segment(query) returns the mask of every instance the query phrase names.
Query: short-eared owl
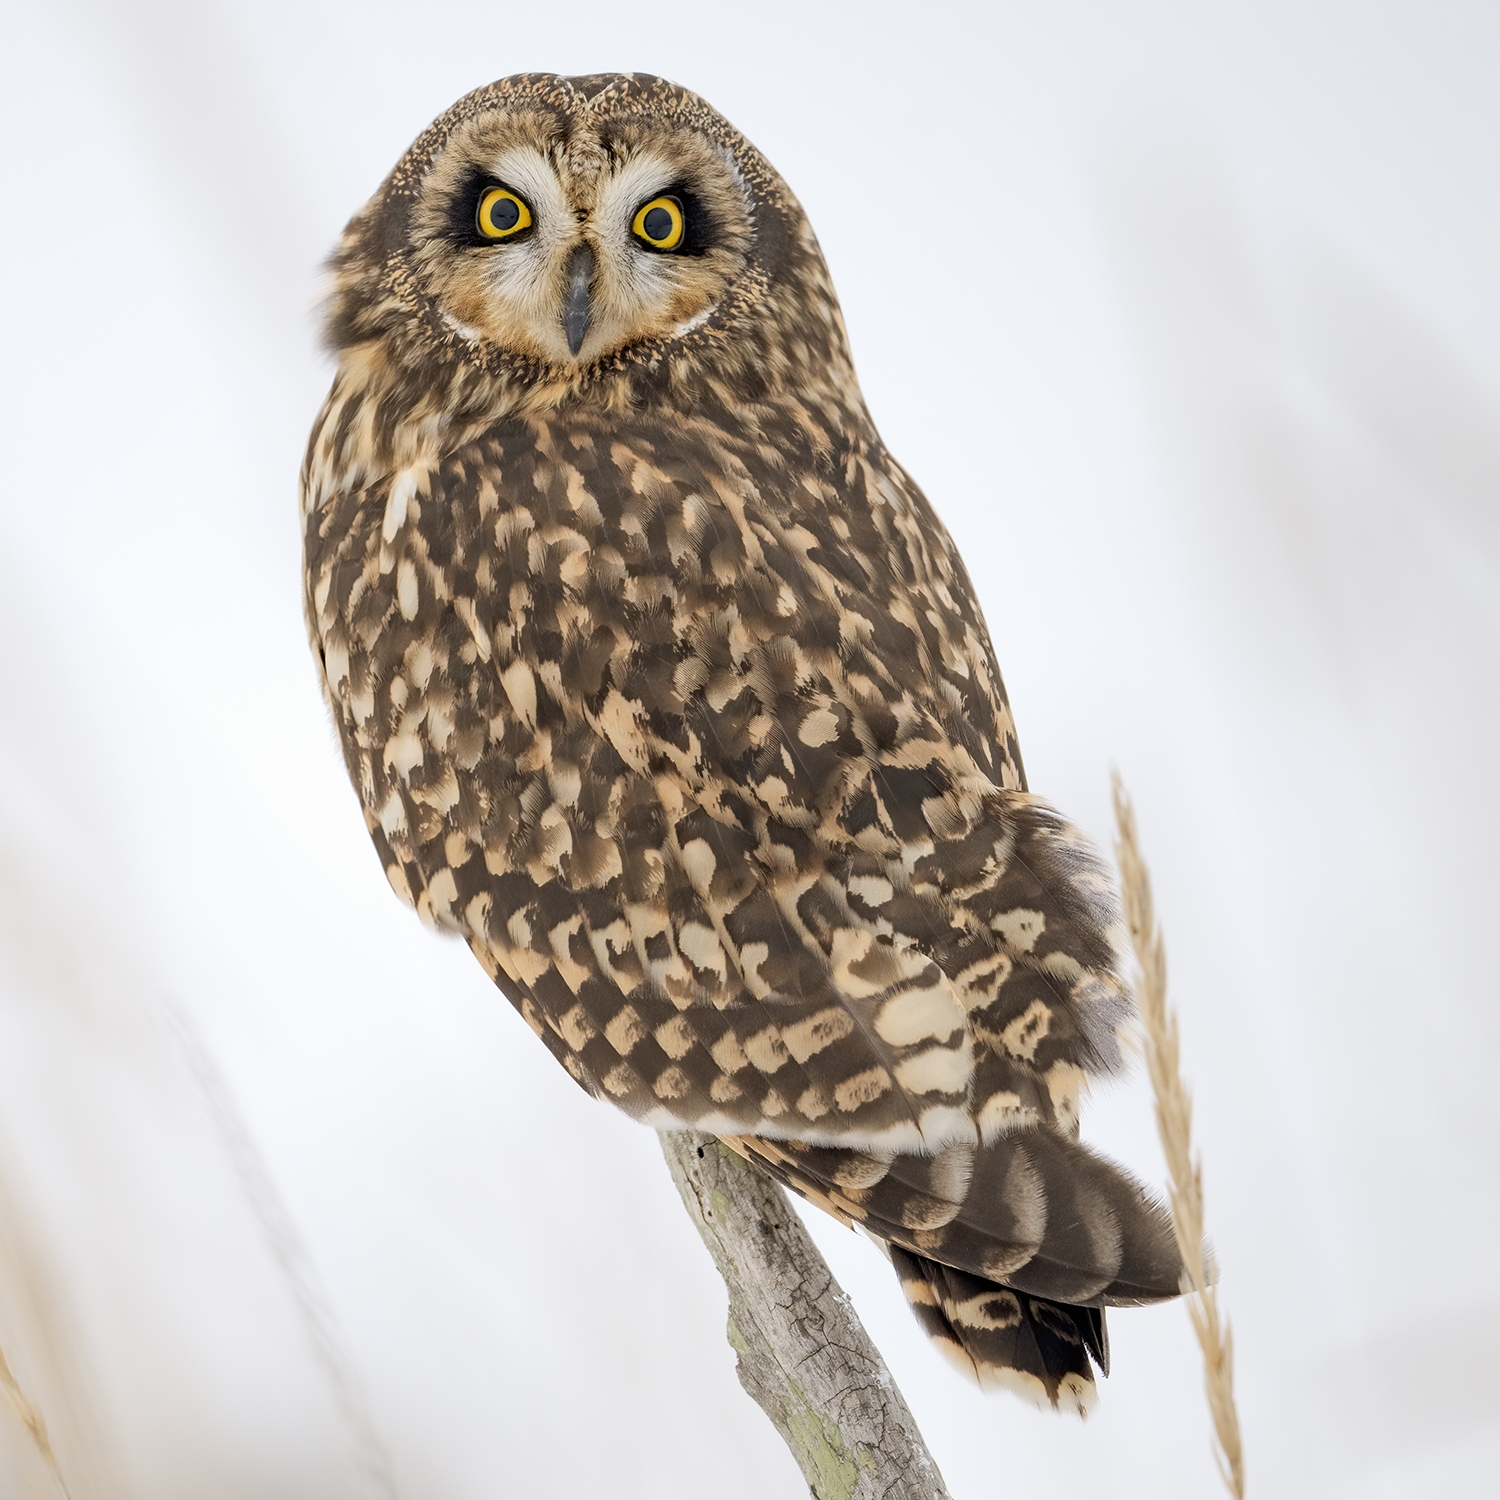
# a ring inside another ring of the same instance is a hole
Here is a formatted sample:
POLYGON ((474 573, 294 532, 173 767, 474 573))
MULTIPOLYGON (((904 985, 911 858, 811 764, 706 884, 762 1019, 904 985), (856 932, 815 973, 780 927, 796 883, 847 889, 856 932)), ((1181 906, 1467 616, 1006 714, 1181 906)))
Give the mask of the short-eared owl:
POLYGON ((1120 974, 1118 913, 1108 873, 1079 832, 1027 791, 1014 726, 988 632, 960 557, 924 496, 882 445, 858 389, 836 296, 809 223, 778 173, 726 121, 693 94, 650 76, 514 76, 466 96, 423 132, 345 233, 335 255, 326 332, 339 368, 310 439, 302 480, 308 622, 350 774, 391 884, 429 923, 457 933, 576 1082, 648 1125, 713 1131, 807 1198, 885 1244, 918 1319, 958 1366, 981 1382, 1083 1410, 1107 1356, 1103 1308, 1175 1295, 1180 1268, 1168 1220, 1133 1181, 1078 1142, 1079 1094, 1088 1076, 1116 1067, 1132 1001, 1120 974))

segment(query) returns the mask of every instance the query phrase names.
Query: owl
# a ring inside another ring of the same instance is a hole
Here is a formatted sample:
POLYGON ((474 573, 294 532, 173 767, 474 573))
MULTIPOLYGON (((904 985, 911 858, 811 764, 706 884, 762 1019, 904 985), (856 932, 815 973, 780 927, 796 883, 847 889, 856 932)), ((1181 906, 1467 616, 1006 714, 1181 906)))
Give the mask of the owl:
POLYGON ((1182 1270, 1168 1217, 1134 1180, 1079 1142, 1079 1101, 1089 1079, 1118 1067, 1133 1002, 1121 972, 1121 923, 1109 873, 1080 832, 1027 790, 1014 724, 985 623, 961 558, 924 495, 883 446, 861 397, 834 289, 810 225, 784 181, 751 144, 696 95, 654 77, 520 75, 469 93, 423 132, 345 232, 332 259, 325 332, 338 369, 311 436, 301 477, 306 620, 350 776, 391 886, 433 927, 459 934, 545 1046, 583 1089, 651 1127, 707 1131, 884 1249, 924 1330, 971 1380, 1083 1413, 1108 1362, 1104 1309, 1175 1296, 1182 1270))

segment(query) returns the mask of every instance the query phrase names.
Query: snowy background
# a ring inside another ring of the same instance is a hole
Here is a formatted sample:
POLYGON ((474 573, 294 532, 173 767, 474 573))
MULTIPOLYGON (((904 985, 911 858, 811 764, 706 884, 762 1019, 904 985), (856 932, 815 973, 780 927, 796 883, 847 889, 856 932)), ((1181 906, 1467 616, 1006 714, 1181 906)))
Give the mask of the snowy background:
MULTIPOLYGON (((1500 1109, 1494 1080, 1500 759, 1500 10, 1483 0, 864 4, 370 3, 8 0, 4 13, 4 479, 0 491, 0 1348, 46 1422, 73 1500, 438 1500, 796 1496, 801 1482, 777 1436, 735 1383, 719 1285, 647 1133, 579 1093, 461 948, 431 935, 394 900, 367 842, 320 700, 300 621, 295 471, 330 369, 315 345, 317 267, 341 227, 426 122, 467 89, 513 71, 655 70, 699 90, 765 151, 801 197, 833 267, 874 419, 953 529, 979 587, 1015 706, 1031 784, 1108 842, 1108 765, 1132 787, 1164 919, 1230 1315, 1252 1494, 1373 1499, 1478 1491, 1500 1463, 1500 1109), (917 255, 885 225, 911 205, 939 229, 917 255)), ((1113 1317, 1114 1370, 1086 1427, 968 1390, 924 1344, 875 1250, 825 1219, 815 1231, 890 1361, 959 1500, 1214 1494, 1197 1352, 1178 1305, 1113 1317)), ((1153 1180, 1162 1172, 1141 1076, 1094 1098, 1084 1135, 1153 1180)), ((0 1494, 55 1495, 18 1419, 0 1403, 0 1494)))

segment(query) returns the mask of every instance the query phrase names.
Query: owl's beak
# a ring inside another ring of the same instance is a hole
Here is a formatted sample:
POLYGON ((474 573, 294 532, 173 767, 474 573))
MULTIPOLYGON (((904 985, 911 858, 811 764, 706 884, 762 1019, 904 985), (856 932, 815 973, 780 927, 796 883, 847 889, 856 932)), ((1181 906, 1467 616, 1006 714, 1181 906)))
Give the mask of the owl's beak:
POLYGON ((589 328, 591 313, 590 286, 595 268, 595 259, 593 249, 586 243, 578 246, 573 252, 567 268, 568 287, 561 318, 566 336, 570 354, 576 358, 589 328))

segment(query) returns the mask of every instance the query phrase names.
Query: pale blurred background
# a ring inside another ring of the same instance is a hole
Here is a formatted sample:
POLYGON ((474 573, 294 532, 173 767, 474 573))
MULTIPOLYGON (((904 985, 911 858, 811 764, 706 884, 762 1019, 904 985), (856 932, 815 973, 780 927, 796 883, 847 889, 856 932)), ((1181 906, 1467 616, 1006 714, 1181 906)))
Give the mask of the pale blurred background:
MULTIPOLYGON (((1500 875, 1500 9, 1487 1, 852 5, 798 3, 6 3, 0 101, 6 139, 0 631, 0 1348, 46 1425, 73 1500, 435 1500, 796 1496, 801 1481, 774 1431, 736 1385, 720 1287, 647 1133, 579 1093, 461 948, 430 935, 392 897, 368 843, 321 704, 300 621, 295 471, 330 369, 316 346, 317 267, 341 227, 427 121, 469 88, 518 70, 660 72, 701 92, 762 147, 802 199, 833 267, 874 419, 952 527, 980 590, 1014 703, 1032 784, 1107 842, 1110 763, 1133 789, 1165 924, 1237 1364, 1252 1495, 1384 1498, 1485 1492, 1500 1464, 1500 1112, 1495 1081, 1500 875), (937 228, 925 241, 890 228, 906 212, 937 228)), ((823 1219, 817 1235, 894 1368, 958 1500, 1214 1494, 1197 1352, 1178 1305, 1113 1317, 1114 1372, 1086 1426, 968 1390, 926 1346, 875 1250, 823 1219)), ((1094 1098, 1084 1135, 1154 1181, 1163 1173, 1141 1075, 1094 1098)), ((0 1495, 58 1494, 13 1409, 0 1400, 0 1495)))

